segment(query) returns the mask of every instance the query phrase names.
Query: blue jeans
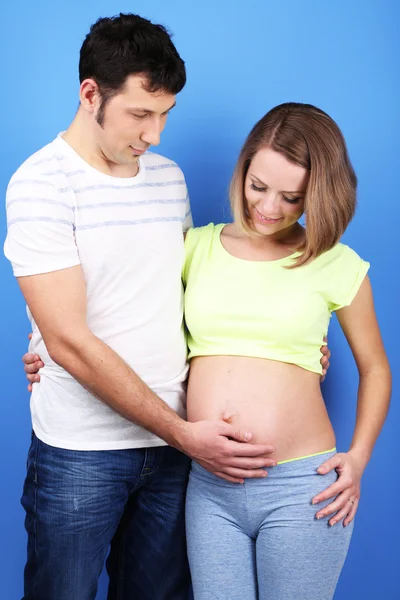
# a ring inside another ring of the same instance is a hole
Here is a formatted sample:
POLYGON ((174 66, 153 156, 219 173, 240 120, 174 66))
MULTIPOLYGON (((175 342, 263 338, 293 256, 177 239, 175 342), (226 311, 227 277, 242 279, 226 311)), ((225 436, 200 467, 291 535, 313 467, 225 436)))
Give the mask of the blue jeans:
POLYGON ((25 571, 24 600, 93 600, 96 596, 98 581, 110 546, 110 550, 106 565, 110 580, 107 600, 188 600, 190 579, 187 562, 184 523, 184 503, 190 459, 169 446, 152 448, 105 451, 73 451, 52 447, 42 442, 33 434, 28 457, 27 473, 22 500, 26 513, 25 523, 28 536, 28 558, 25 571))
POLYGON ((268 469, 268 477, 264 479, 246 479, 244 484, 240 485, 224 481, 193 462, 187 493, 186 520, 188 551, 195 600, 331 600, 346 556, 353 528, 353 523, 345 528, 340 523, 330 528, 327 518, 316 520, 315 513, 331 501, 325 501, 313 507, 311 499, 338 479, 335 471, 322 476, 316 472, 317 467, 335 453, 326 454, 289 462, 268 469))

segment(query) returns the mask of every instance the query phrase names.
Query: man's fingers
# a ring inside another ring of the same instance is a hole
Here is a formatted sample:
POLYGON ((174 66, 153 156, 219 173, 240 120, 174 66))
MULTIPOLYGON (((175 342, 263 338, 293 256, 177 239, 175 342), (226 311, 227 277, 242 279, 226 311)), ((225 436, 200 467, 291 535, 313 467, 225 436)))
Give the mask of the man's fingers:
POLYGON ((32 384, 30 384, 27 386, 28 392, 30 392, 31 394, 32 390, 32 384))
POLYGON ((235 457, 227 457, 224 461, 227 467, 250 470, 251 469, 260 469, 260 468, 276 466, 277 462, 273 459, 265 457, 235 457))
POLYGON ((245 444, 241 443, 231 440, 228 441, 227 448, 230 456, 243 457, 264 457, 275 452, 275 447, 269 444, 245 444))
POLYGON ((267 476, 267 472, 263 469, 240 469, 232 467, 223 467, 220 472, 236 479, 260 478, 264 478, 267 476))
POLYGON ((235 478, 224 473, 219 471, 215 471, 214 474, 223 479, 230 482, 238 484, 243 484, 244 482, 244 480, 239 478, 235 478))
POLYGON ((31 340, 33 336, 32 332, 28 334, 28 339, 31 340))
POLYGON ((223 421, 219 421, 219 433, 225 436, 236 440, 239 442, 247 442, 251 441, 252 437, 252 433, 246 430, 238 429, 230 424, 223 421))

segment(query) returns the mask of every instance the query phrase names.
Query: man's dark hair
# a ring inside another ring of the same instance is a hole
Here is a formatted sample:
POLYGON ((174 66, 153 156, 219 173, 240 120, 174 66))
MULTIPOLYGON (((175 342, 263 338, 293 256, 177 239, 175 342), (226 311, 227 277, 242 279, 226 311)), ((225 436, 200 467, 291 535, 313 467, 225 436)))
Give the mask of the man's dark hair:
POLYGON ((98 19, 92 26, 82 45, 80 52, 79 71, 80 83, 88 78, 94 79, 99 87, 102 98, 102 102, 97 118, 101 126, 103 122, 105 105, 111 98, 123 89, 127 76, 141 74, 146 78, 146 90, 152 92, 162 91, 175 95, 184 87, 186 80, 186 74, 184 62, 179 55, 165 27, 155 24, 135 14, 122 14, 118 16, 98 19))

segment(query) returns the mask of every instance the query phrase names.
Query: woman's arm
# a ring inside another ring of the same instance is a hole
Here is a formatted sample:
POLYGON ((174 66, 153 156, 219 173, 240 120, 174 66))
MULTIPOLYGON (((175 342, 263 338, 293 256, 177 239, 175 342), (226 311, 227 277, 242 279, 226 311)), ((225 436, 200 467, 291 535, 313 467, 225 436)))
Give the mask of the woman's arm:
POLYGON ((339 453, 321 465, 318 471, 322 475, 336 468, 339 475, 339 480, 313 499, 314 504, 335 496, 335 500, 317 514, 317 519, 335 513, 330 522, 331 526, 344 518, 344 526, 353 520, 358 505, 360 490, 360 479, 370 458, 374 445, 381 430, 388 411, 391 392, 391 376, 389 364, 383 345, 375 313, 371 285, 368 277, 366 277, 351 305, 337 311, 338 319, 355 358, 360 378, 358 394, 356 425, 349 451, 345 453, 339 453))

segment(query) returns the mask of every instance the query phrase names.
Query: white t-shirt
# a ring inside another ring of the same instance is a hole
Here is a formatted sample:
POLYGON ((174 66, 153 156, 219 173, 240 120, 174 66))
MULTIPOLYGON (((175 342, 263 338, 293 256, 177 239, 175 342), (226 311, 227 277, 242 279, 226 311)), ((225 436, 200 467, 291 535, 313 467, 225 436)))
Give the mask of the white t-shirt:
MULTIPOLYGON (((190 206, 183 173, 174 162, 150 151, 139 158, 139 174, 132 178, 117 178, 101 173, 86 163, 60 136, 29 158, 12 177, 7 190, 8 233, 4 248, 6 257, 10 260, 16 277, 39 274, 81 265, 87 285, 87 323, 92 332, 117 352, 162 399, 181 416, 185 416, 185 383, 188 369, 183 324, 183 296, 181 274, 184 255, 183 232, 191 226, 190 206)), ((33 428, 38 438, 50 445, 73 450, 102 450, 146 447, 164 445, 164 441, 121 416, 86 390, 67 372, 51 360, 37 326, 30 315, 34 335, 29 350, 40 355, 46 365, 40 372, 41 382, 33 386, 31 409, 33 428)), ((67 314, 64 327, 69 328, 67 314)))

